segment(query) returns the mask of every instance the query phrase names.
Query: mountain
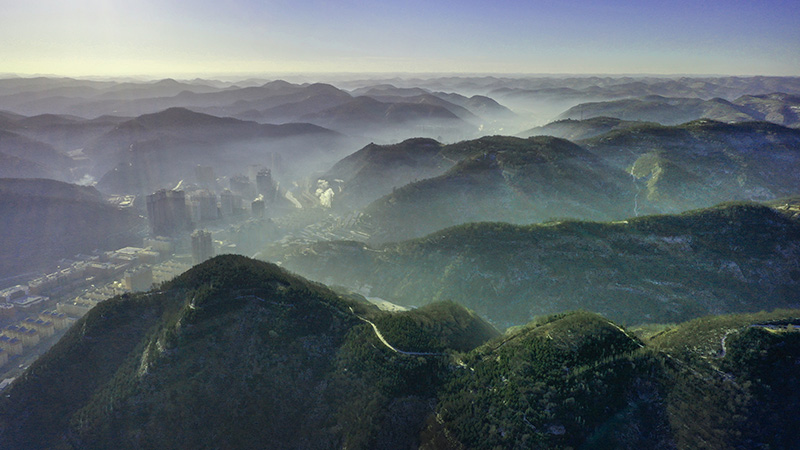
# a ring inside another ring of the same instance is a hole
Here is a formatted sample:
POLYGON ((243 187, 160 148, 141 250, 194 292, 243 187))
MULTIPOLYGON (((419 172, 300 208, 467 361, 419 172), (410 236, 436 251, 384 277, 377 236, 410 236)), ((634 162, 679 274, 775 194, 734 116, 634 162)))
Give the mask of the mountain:
POLYGON ((352 96, 345 92, 330 85, 317 83, 310 85, 300 91, 272 98, 267 102, 238 102, 234 104, 242 109, 243 103, 252 108, 231 115, 241 119, 272 123, 297 122, 301 117, 344 104, 352 100, 352 96))
POLYGON ((144 224, 138 214, 125 210, 120 210, 105 202, 97 189, 44 179, 15 179, 5 178, 0 180, 0 216, 4 219, 3 238, 0 242, 0 278, 27 270, 49 267, 56 261, 80 253, 88 253, 96 249, 110 250, 135 243, 137 234, 144 224))
POLYGON ((557 137, 574 141, 591 138, 614 130, 630 128, 635 126, 647 124, 645 122, 633 121, 627 121, 620 119, 609 117, 596 117, 583 120, 566 119, 555 121, 542 126, 532 128, 517 134, 518 137, 526 138, 533 136, 542 136, 544 135, 557 137))
POLYGON ((545 317, 470 352, 462 360, 464 369, 455 371, 440 395, 435 418, 424 432, 432 444, 426 448, 518 449, 531 448, 792 448, 795 442, 800 391, 794 360, 800 353, 800 335, 792 327, 799 322, 797 310, 700 319, 673 327, 662 327, 663 333, 645 341, 604 318, 584 312, 545 317))
POLYGON ((396 103, 381 102, 370 97, 361 96, 341 105, 301 117, 300 120, 347 133, 358 134, 367 134, 379 132, 383 135, 408 137, 409 133, 418 136, 427 136, 437 133, 450 137, 454 136, 458 137, 474 133, 473 127, 462 120, 455 114, 443 106, 427 102, 417 103, 404 102, 396 103))
POLYGON ((330 130, 311 124, 294 123, 279 125, 262 124, 230 118, 222 118, 192 111, 184 108, 171 108, 154 114, 146 114, 122 123, 96 140, 83 151, 94 163, 93 173, 102 178, 98 185, 101 189, 115 193, 149 192, 181 179, 190 178, 196 164, 213 166, 219 174, 234 174, 243 172, 247 165, 259 161, 268 161, 273 151, 283 155, 287 171, 293 174, 298 170, 310 171, 309 167, 340 157, 339 148, 344 145, 341 135, 330 130))
POLYGON ((150 293, 119 296, 102 303, 81 319, 49 352, 34 363, 0 398, 0 436, 6 449, 37 448, 199 448, 408 448, 419 444, 419 434, 447 369, 449 348, 468 351, 499 333, 473 314, 450 302, 397 314, 384 313, 361 298, 337 294, 323 286, 303 280, 273 265, 229 254, 209 260, 150 293))
POLYGON ((43 114, 22 119, 17 122, 22 127, 17 132, 33 139, 39 140, 48 144, 62 152, 66 152, 81 149, 97 138, 109 132, 122 123, 129 120, 129 117, 113 116, 103 116, 92 119, 85 119, 73 116, 43 114))
MULTIPOLYGON (((583 103, 569 109, 560 115, 558 119, 604 117, 613 117, 628 121, 638 121, 655 122, 666 125, 674 125, 702 118, 709 118, 707 112, 714 107, 718 110, 715 115, 731 116, 737 114, 736 106, 722 99, 704 100, 697 98, 669 98, 655 95, 638 98, 631 98, 602 102, 583 103)), ((746 114, 740 113, 739 122, 750 119, 746 114)))
POLYGON ((169 99, 183 92, 196 93, 206 93, 215 92, 222 89, 200 83, 186 83, 168 79, 156 81, 136 82, 96 81, 61 78, 35 78, 31 79, 0 80, 0 104, 4 108, 25 115, 56 114, 71 114, 86 118, 91 118, 106 115, 136 116, 146 112, 152 112, 172 106, 182 106, 178 104, 171 104, 169 99))
POLYGON ((745 108, 752 117, 756 120, 763 120, 783 125, 797 128, 800 124, 800 96, 781 93, 770 93, 772 94, 754 95, 747 95, 736 99, 734 103, 745 108))
POLYGON ((797 112, 800 107, 800 96, 782 93, 772 93, 759 95, 745 95, 731 101, 719 98, 706 100, 699 98, 680 98, 651 95, 638 98, 629 98, 617 100, 579 104, 562 113, 559 118, 563 119, 588 118, 606 116, 632 121, 649 121, 669 125, 673 125, 704 118, 725 122, 768 121, 782 125, 795 127, 800 126, 800 117, 797 112))
POLYGON ((320 107, 327 101, 334 101, 329 105, 351 98, 349 94, 330 85, 321 83, 307 84, 295 84, 280 80, 255 85, 231 86, 205 91, 194 89, 185 89, 174 95, 152 97, 147 95, 131 100, 94 100, 78 106, 76 110, 83 115, 90 116, 102 114, 121 114, 136 116, 158 112, 166 109, 178 107, 185 108, 211 115, 252 119, 265 121, 274 119, 273 115, 280 114, 280 122, 294 122, 298 116, 291 111, 293 103, 308 102, 306 106, 313 105, 320 107), (275 108, 271 117, 260 117, 261 112, 269 110, 275 108), (285 113, 279 111, 284 106, 288 109, 285 113))
POLYGON ((104 99, 127 100, 136 100, 144 98, 171 97, 179 94, 183 92, 202 93, 218 92, 221 89, 204 82, 196 83, 180 82, 170 78, 160 80, 148 82, 125 82, 119 83, 107 89, 96 97, 104 99))
POLYGON ((392 103, 439 106, 444 108, 460 119, 472 124, 476 124, 480 122, 480 118, 464 107, 450 102, 438 96, 429 93, 425 93, 420 95, 414 96, 373 95, 368 97, 384 103, 392 103))
POLYGON ((754 200, 759 201, 795 195, 800 184, 800 131, 765 122, 751 122, 728 124, 707 120, 700 120, 676 126, 666 126, 647 124, 616 130, 578 143, 614 167, 624 170, 634 177, 640 193, 639 199, 651 202, 641 213, 675 212, 733 200, 754 200))
POLYGON ((454 104, 464 107, 478 116, 493 120, 506 120, 515 118, 515 113, 506 107, 500 104, 495 100, 487 96, 481 95, 475 95, 468 97, 455 93, 435 92, 433 95, 454 104))
POLYGON ((269 248, 263 255, 305 276, 329 283, 357 288, 405 306, 424 305, 431 301, 449 299, 464 305, 501 326, 521 325, 536 316, 576 309, 592 310, 624 324, 681 321, 709 314, 757 311, 781 307, 796 307, 799 297, 800 223, 783 213, 785 208, 775 209, 757 204, 728 204, 675 215, 647 216, 609 223, 563 221, 524 226, 499 223, 473 223, 445 229, 420 239, 375 246, 349 240, 269 248))
POLYGON ((353 209, 364 206, 374 200, 391 192, 394 188, 403 186, 420 178, 432 177, 442 173, 453 164, 440 154, 442 145, 433 139, 421 138, 413 138, 394 145, 379 145, 372 143, 336 163, 332 168, 318 178, 326 183, 336 187, 332 203, 338 207, 353 209))
MULTIPOLYGON (((0 130, 0 153, 24 162, 20 163, 29 167, 31 163, 36 164, 52 175, 57 178, 66 178, 68 174, 68 168, 73 167, 73 162, 71 158, 59 152, 51 146, 43 142, 32 139, 11 131, 0 130), (30 163, 23 163, 27 161, 30 163)), ((23 177, 20 173, 19 177, 23 177)))
POLYGON ((500 335, 472 313, 449 301, 401 313, 381 312, 358 297, 306 281, 270 264, 229 255, 211 259, 149 293, 123 295, 104 301, 77 322, 53 348, 35 362, 0 396, 0 437, 6 449, 152 449, 349 448, 353 449, 554 448, 700 448, 704 444, 716 448, 790 448, 798 421, 799 377, 793 363, 800 355, 799 310, 703 319, 675 326, 653 326, 658 332, 640 337, 599 315, 581 312, 544 317, 500 335))
POLYGON ((407 185, 375 201, 365 208, 361 223, 371 231, 373 241, 401 240, 424 235, 445 227, 474 221, 504 221, 518 223, 528 223, 566 216, 604 220, 625 217, 632 214, 635 196, 627 189, 631 182, 627 175, 606 165, 601 159, 569 141, 550 137, 523 139, 507 137, 488 137, 443 147, 441 155, 457 163, 442 175, 407 185))
POLYGON ((399 88, 391 84, 385 83, 387 84, 371 85, 358 88, 351 91, 351 93, 354 97, 365 96, 371 97, 382 96, 411 97, 416 97, 421 95, 430 94, 430 91, 420 88, 399 88))
POLYGON ((14 156, 0 153, 0 178, 50 178, 52 179, 57 178, 56 174, 43 166, 34 162, 14 156))

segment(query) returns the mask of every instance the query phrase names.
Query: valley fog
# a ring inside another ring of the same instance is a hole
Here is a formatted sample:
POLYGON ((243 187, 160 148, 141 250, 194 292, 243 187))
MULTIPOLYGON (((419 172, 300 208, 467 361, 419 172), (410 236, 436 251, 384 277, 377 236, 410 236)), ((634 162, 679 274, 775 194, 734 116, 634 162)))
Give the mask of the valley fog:
POLYGON ((767 442, 781 449, 794 429, 797 390, 771 378, 764 382, 793 399, 780 407, 783 420, 743 434, 740 419, 764 425, 770 415, 754 406, 720 407, 731 397, 745 405, 779 405, 781 396, 749 387, 768 371, 794 381, 800 297, 800 77, 543 76, 363 76, 359 74, 281 79, 103 80, 49 77, 0 79, 0 312, 0 392, 10 393, 1 405, 0 438, 18 449, 33 441, 35 448, 102 448, 118 441, 132 448, 175 448, 200 441, 247 449, 267 440, 282 448, 523 448, 536 441, 546 449, 622 441, 692 448, 709 428, 690 419, 685 392, 710 390, 702 410, 728 419, 711 448, 767 442), (191 407, 204 422, 217 417, 205 404, 228 414, 206 433, 181 417, 181 433, 159 426, 172 409, 191 407), (256 398, 243 415, 218 402, 218 379, 235 379, 224 388, 231 399, 256 398), (92 382, 57 360, 81 357, 98 370, 92 382), (789 349, 764 368, 747 351, 749 344, 769 355, 789 349), (592 405, 609 396, 605 408, 629 421, 609 422, 592 405), (623 400, 654 413, 652 423, 625 409, 623 400), (35 397, 43 382, 57 387, 46 401, 35 397), (624 423, 651 431, 631 439, 624 423), (276 421, 260 427, 262 411, 270 411, 276 421), (742 383, 732 395, 725 386, 734 377, 742 383), (181 375, 195 370, 202 375, 190 384, 181 375), (52 381, 63 371, 75 386, 52 381))

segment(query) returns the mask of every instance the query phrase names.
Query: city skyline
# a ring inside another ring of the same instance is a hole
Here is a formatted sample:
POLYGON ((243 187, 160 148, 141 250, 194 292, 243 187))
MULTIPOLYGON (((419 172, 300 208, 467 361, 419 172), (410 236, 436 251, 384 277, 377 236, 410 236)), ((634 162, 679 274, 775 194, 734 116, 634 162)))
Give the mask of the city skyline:
POLYGON ((473 0, 458 2, 391 1, 378 3, 350 0, 335 3, 315 0, 258 2, 253 0, 208 1, 124 2, 117 0, 89 0, 78 3, 46 0, 35 2, 6 2, 0 24, 3 73, 24 75, 184 77, 294 73, 431 73, 772 75, 799 75, 800 67, 800 26, 791 2, 779 0, 764 2, 647 2, 613 1, 600 5, 585 0, 522 2, 506 0, 490 4, 473 0))

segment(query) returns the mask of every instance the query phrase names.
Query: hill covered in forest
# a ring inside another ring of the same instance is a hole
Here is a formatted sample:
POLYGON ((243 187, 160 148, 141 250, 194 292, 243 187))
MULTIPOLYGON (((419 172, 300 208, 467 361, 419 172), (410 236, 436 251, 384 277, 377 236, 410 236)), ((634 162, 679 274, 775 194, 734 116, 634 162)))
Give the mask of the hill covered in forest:
POLYGON ((102 303, 73 326, 61 341, 29 368, 0 399, 0 438, 4 449, 46 448, 199 448, 402 448, 414 444, 447 369, 449 351, 468 351, 499 334, 488 323, 456 304, 445 303, 395 315, 382 312, 361 297, 340 295, 323 286, 292 275, 276 266, 235 255, 216 257, 161 286, 159 291, 115 297, 102 303))
POLYGON ((473 313, 448 301, 401 313, 382 312, 358 296, 304 280, 270 264, 231 255, 211 259, 149 293, 129 294, 104 301, 67 331, 61 341, 35 363, 0 396, 0 435, 5 449, 58 449, 301 448, 405 449, 617 447, 720 448, 789 448, 798 423, 798 378, 793 362, 800 356, 800 313, 796 310, 702 319, 687 323, 627 330, 599 315, 582 311, 543 317, 501 335, 473 313))
POLYGON ((800 104, 800 96, 777 92, 756 95, 744 95, 733 100, 727 100, 719 97, 709 99, 695 98, 667 97, 659 95, 654 95, 597 102, 582 103, 572 107, 560 115, 559 119, 577 118, 610 117, 633 121, 647 121, 656 122, 666 125, 673 125, 703 118, 726 122, 767 121, 786 126, 795 127, 800 125, 797 109, 800 104))
POLYGON ((633 215, 634 195, 629 191, 630 177, 623 172, 608 166, 597 156, 566 140, 543 136, 526 139, 499 136, 468 141, 444 147, 440 153, 457 163, 442 175, 406 185, 368 205, 361 220, 366 228, 375 231, 372 235, 374 241, 399 240, 422 236, 441 228, 476 221, 505 221, 515 223, 539 222, 558 217, 576 217, 598 220, 606 220, 633 215))
POLYGON ((645 124, 645 122, 637 121, 628 121, 612 117, 601 117, 603 116, 580 120, 568 118, 551 122, 545 125, 532 128, 517 134, 520 137, 541 136, 545 135, 557 137, 574 141, 591 138, 615 130, 630 128, 639 125, 645 124))
POLYGON ((441 230, 420 239, 373 246, 353 241, 329 242, 271 248, 264 255, 303 275, 325 282, 347 286, 406 306, 421 305, 437 300, 450 300, 461 303, 502 326, 519 325, 538 315, 585 308, 626 324, 682 321, 708 314, 755 311, 797 305, 800 280, 800 224, 783 211, 754 203, 727 204, 674 215, 649 216, 608 223, 571 221, 557 221, 534 225, 512 225, 505 223, 473 223, 441 230))

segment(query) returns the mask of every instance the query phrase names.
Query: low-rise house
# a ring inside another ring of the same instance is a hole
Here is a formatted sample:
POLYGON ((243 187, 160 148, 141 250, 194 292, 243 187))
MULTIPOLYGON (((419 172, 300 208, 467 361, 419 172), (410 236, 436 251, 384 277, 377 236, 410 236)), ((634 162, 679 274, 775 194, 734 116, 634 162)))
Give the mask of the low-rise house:
POLYGON ((46 321, 40 318, 33 318, 29 317, 24 320, 23 323, 24 326, 30 329, 36 330, 40 336, 45 338, 53 336, 55 332, 55 327, 52 321, 46 321))
POLYGON ((69 327, 69 320, 66 314, 55 311, 44 311, 39 314, 39 318, 43 320, 52 322, 55 330, 60 330, 69 327))
POLYGON ((21 340, 17 338, 4 335, 0 335, 0 348, 6 351, 10 355, 19 355, 23 353, 23 344, 21 340))

